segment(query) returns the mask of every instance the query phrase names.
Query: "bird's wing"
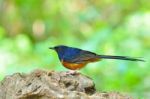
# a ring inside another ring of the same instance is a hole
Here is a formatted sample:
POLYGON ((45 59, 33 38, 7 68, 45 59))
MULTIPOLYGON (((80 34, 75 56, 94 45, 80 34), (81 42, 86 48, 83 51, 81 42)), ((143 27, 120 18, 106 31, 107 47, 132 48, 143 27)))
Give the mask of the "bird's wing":
POLYGON ((82 63, 87 62, 91 60, 92 62, 92 60, 95 61, 93 60, 98 59, 98 57, 95 53, 87 51, 81 50, 78 55, 75 56, 71 61, 71 62, 76 63, 82 63))

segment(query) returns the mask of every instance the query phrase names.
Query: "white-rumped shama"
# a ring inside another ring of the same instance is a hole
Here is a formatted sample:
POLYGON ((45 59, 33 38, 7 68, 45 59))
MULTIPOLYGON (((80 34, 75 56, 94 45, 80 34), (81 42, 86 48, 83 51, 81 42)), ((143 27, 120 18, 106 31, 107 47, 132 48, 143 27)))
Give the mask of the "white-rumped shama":
POLYGON ((133 58, 125 56, 119 56, 103 55, 99 55, 95 53, 88 51, 77 48, 70 47, 62 45, 58 45, 60 46, 51 47, 49 48, 55 50, 57 52, 59 59, 63 65, 64 66, 69 69, 74 70, 79 69, 83 67, 88 63, 94 62, 98 61, 102 59, 117 59, 122 60, 137 61, 144 61, 144 60, 137 58, 133 58))

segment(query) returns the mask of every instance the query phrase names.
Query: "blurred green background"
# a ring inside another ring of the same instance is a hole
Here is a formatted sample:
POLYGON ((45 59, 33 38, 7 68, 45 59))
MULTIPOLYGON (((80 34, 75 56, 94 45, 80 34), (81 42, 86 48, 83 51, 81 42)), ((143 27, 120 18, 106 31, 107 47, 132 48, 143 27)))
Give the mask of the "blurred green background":
POLYGON ((104 60, 100 62, 89 64, 84 68, 79 71, 89 76, 94 80, 97 90, 102 91, 110 91, 121 92, 131 94, 131 96, 145 98, 150 96, 150 61, 149 63, 150 57, 150 0, 82 0, 0 0, 0 79, 2 80, 5 75, 9 75, 18 72, 28 73, 36 69, 54 70, 59 71, 67 70, 60 63, 58 59, 57 54, 53 51, 48 49, 48 47, 52 47, 61 44, 76 47, 95 52, 100 54, 119 55, 138 57, 143 57, 147 62, 134 62, 114 60, 104 60))

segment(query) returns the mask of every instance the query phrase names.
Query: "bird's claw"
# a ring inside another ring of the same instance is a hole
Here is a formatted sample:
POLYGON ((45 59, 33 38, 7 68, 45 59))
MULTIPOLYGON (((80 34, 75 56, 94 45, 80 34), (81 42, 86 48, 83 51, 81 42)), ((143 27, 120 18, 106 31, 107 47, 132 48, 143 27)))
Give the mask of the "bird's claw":
POLYGON ((71 70, 64 72, 64 76, 71 75, 76 75, 81 74, 77 71, 71 70))

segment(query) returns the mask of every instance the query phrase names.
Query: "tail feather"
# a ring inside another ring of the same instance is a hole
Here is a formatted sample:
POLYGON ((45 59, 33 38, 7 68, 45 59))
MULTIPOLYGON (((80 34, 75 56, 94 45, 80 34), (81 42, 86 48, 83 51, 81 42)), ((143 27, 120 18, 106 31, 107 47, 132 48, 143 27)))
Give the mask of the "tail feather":
POLYGON ((123 60, 136 61, 145 61, 143 60, 138 58, 134 58, 126 56, 116 56, 104 55, 99 55, 100 58, 107 59, 116 59, 123 60))

